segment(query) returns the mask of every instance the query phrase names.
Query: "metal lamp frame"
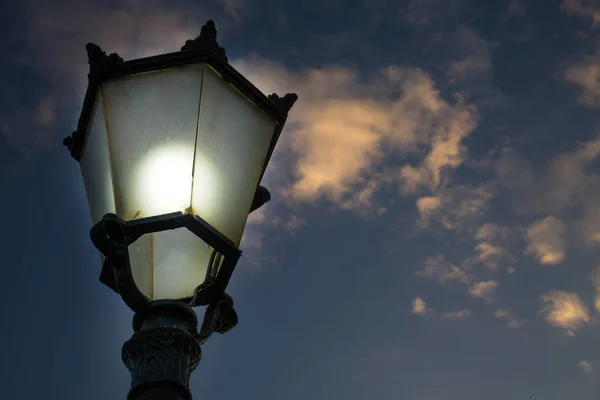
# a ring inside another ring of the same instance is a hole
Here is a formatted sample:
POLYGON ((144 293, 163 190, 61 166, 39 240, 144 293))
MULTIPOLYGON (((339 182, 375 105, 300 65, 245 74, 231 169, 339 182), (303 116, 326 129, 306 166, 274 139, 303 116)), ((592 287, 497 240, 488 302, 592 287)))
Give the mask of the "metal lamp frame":
POLYGON ((130 221, 126 221, 114 214, 107 214, 91 228, 90 236, 94 245, 105 257, 100 279, 105 284, 120 294, 126 304, 135 312, 142 312, 147 309, 151 301, 148 297, 141 292, 135 282, 131 268, 128 247, 142 236, 147 234, 182 228, 187 229, 214 249, 204 282, 197 287, 193 296, 179 300, 185 302, 191 307, 210 304, 218 300, 223 294, 235 267, 241 255, 241 251, 226 237, 201 218, 195 215, 176 212, 167 214, 130 221))
MULTIPOLYGON (((198 38, 186 42, 181 51, 133 60, 125 61, 116 52, 108 55, 97 45, 89 42, 86 46, 90 67, 89 82, 77 128, 63 143, 69 150, 73 158, 80 161, 85 145, 91 113, 96 95, 102 83, 107 80, 124 76, 166 69, 199 63, 205 63, 216 71, 224 79, 261 109, 276 122, 275 129, 259 179, 261 181, 290 109, 298 98, 296 94, 289 93, 282 97, 275 94, 266 96, 229 64, 225 51, 216 41, 217 30, 213 21, 208 21, 202 28, 198 38)), ((103 264, 100 280, 121 295, 129 307, 136 311, 147 307, 150 300, 140 292, 134 282, 128 255, 127 247, 144 234, 179 228, 187 228, 223 256, 223 261, 212 259, 220 267, 215 276, 213 266, 209 266, 205 283, 196 290, 193 297, 182 300, 191 306, 206 305, 218 300, 222 295, 241 254, 240 250, 227 238, 198 216, 180 213, 173 213, 130 221, 126 221, 113 214, 107 214, 91 229, 91 235, 95 245, 105 257, 103 264), (120 241, 107 240, 106 224, 122 232, 124 240, 120 241)), ((250 211, 251 212, 270 200, 270 193, 263 187, 258 184, 250 211)))
MULTIPOLYGON (((127 221, 114 214, 107 214, 91 228, 90 235, 93 243, 104 257, 100 280, 118 293, 135 314, 133 324, 134 334, 123 346, 122 359, 131 373, 132 386, 128 396, 128 400, 192 400, 189 384, 190 374, 197 366, 201 356, 201 346, 214 332, 225 333, 237 325, 238 319, 231 297, 224 293, 241 253, 240 249, 230 240, 200 217, 187 213, 177 212, 127 221), (140 291, 133 277, 128 247, 143 235, 181 228, 185 228, 214 249, 204 282, 196 288, 192 297, 175 300, 152 300, 140 291), (201 329, 197 329, 197 318, 192 306, 207 305, 201 329)), ((218 73, 237 90, 243 94, 276 122, 275 129, 258 182, 261 181, 290 109, 298 97, 294 92, 281 97, 275 94, 266 96, 228 64, 225 51, 216 41, 217 32, 213 21, 208 21, 202 28, 198 38, 186 42, 179 52, 133 60, 126 62, 116 53, 108 55, 97 45, 88 42, 86 47, 90 66, 89 81, 77 130, 63 141, 74 159, 80 161, 85 145, 93 103, 100 86, 106 79, 204 62, 218 73)), ((269 191, 258 183, 249 213, 271 200, 269 191)))

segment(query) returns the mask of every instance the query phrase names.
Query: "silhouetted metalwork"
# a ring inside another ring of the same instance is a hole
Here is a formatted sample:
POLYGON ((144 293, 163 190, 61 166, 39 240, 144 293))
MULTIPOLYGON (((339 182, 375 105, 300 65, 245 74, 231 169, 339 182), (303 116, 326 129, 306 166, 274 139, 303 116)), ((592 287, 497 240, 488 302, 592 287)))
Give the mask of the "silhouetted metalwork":
POLYGON ((298 97, 295 93, 289 93, 281 97, 274 93, 267 97, 287 114, 290 110, 296 101, 297 101, 298 97))
POLYGON ((134 334, 124 345, 122 351, 122 358, 124 363, 131 372, 132 386, 127 400, 188 400, 192 398, 189 388, 190 373, 197 367, 201 357, 201 348, 197 336, 197 320, 195 312, 188 306, 178 301, 156 301, 145 312, 137 313, 134 318, 134 334))
POLYGON ((212 248, 213 252, 204 283, 197 287, 193 297, 181 300, 190 306, 207 305, 219 300, 223 294, 239 258, 242 252, 227 238, 198 216, 177 212, 173 213, 127 221, 114 214, 108 214, 92 227, 90 234, 93 244, 105 257, 103 267, 104 273, 100 275, 106 279, 103 283, 117 291, 121 296, 126 304, 135 312, 143 312, 153 302, 141 292, 134 281, 130 263, 128 247, 142 236, 146 234, 181 228, 185 228, 197 236, 212 248))
MULTIPOLYGON (((123 346, 122 359, 131 373, 132 384, 128 400, 190 400, 189 377, 201 359, 201 346, 214 332, 225 333, 237 325, 238 317, 233 306, 233 300, 224 292, 241 253, 239 247, 201 218, 185 211, 126 221, 114 214, 107 214, 91 228, 90 235, 93 243, 104 257, 100 281, 122 296, 123 301, 135 312, 133 324, 134 334, 123 346), (151 300, 139 290, 134 280, 130 263, 128 247, 143 235, 185 227, 213 249, 204 282, 196 288, 193 297, 177 300, 151 300), (191 306, 207 305, 202 325, 199 332, 197 317, 191 306)), ((201 63, 205 63, 213 69, 226 81, 268 115, 275 123, 273 139, 269 147, 258 182, 260 182, 291 108, 299 96, 290 92, 282 97, 275 94, 266 96, 244 77, 228 64, 225 50, 216 41, 217 30, 213 21, 207 21, 197 38, 186 42, 179 52, 125 61, 116 52, 108 55, 97 44, 87 43, 86 48, 90 67, 88 87, 77 129, 62 141, 73 158, 80 162, 86 139, 94 102, 103 81, 123 76, 201 63)), ((257 185, 249 212, 255 211, 272 198, 266 187, 257 185)))
POLYGON ((86 46, 88 57, 88 62, 91 68, 101 67, 108 66, 120 63, 124 61, 117 53, 113 53, 108 55, 97 45, 93 43, 88 43, 86 46))
POLYGON ((218 45, 216 38, 217 34, 217 30, 215 24, 212 20, 210 20, 203 26, 202 26, 200 35, 196 39, 192 40, 187 40, 185 44, 181 49, 183 51, 193 50, 199 48, 203 46, 208 46, 217 54, 227 61, 226 50, 222 47, 218 45))
POLYGON ((195 313, 191 307, 180 301, 161 300, 152 302, 145 310, 135 314, 133 324, 134 334, 122 347, 122 360, 131 373, 132 384, 127 400, 188 400, 192 398, 189 388, 190 375, 201 360, 201 345, 215 332, 223 334, 237 325, 238 318, 233 306, 231 296, 225 295, 207 308, 200 331, 197 330, 198 321, 195 313))

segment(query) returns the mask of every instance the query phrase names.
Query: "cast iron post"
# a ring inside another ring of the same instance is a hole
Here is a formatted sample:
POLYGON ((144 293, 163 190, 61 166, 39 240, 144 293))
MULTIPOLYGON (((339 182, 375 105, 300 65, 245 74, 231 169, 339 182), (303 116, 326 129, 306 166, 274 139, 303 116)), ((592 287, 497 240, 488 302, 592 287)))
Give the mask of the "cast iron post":
POLYGON ((124 363, 131 372, 132 385, 127 400, 191 400, 192 396, 189 387, 189 380, 191 372, 197 367, 201 357, 201 349, 197 329, 197 317, 192 308, 180 301, 154 301, 146 312, 135 314, 133 322, 134 332, 132 338, 125 343, 122 350, 122 358, 124 363))

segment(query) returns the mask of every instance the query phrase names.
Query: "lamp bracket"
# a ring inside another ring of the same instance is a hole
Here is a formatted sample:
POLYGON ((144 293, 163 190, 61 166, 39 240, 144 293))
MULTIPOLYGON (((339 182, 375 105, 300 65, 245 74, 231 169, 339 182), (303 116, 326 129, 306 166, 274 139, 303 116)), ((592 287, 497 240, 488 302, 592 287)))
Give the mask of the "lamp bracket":
POLYGON ((217 301, 210 304, 207 308, 205 312, 202 325, 198 335, 199 344, 204 344, 212 334, 214 332, 223 334, 234 328, 238 322, 238 317, 233 305, 233 299, 224 292, 223 296, 217 301))
MULTIPOLYGON (((179 300, 187 303, 191 307, 199 305, 208 305, 220 301, 241 253, 235 244, 198 216, 178 212, 130 221, 125 221, 114 214, 107 214, 91 228, 90 234, 93 244, 105 257, 100 280, 121 295, 126 304, 135 312, 144 312, 152 301, 141 292, 134 281, 129 258, 128 246, 145 234, 181 228, 187 228, 222 256, 222 263, 218 265, 209 265, 204 283, 198 287, 192 297, 179 300)), ((231 312, 224 313, 230 317, 231 312)))

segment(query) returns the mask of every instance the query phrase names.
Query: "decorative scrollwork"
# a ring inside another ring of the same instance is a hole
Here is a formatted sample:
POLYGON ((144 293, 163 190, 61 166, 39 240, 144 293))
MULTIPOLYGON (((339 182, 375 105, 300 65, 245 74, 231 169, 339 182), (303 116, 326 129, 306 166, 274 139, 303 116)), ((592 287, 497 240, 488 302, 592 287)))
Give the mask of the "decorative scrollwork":
POLYGON ((76 135, 76 131, 73 131, 73 133, 71 135, 64 138, 62 144, 70 151, 72 151, 74 143, 74 136, 76 135))
POLYGON ((108 55, 97 45, 93 43, 88 43, 86 46, 88 57, 88 62, 92 68, 112 65, 122 63, 123 59, 117 53, 113 53, 108 55))
POLYGON ((223 47, 219 46, 216 39, 217 35, 217 30, 214 21, 210 20, 206 22, 206 24, 202 26, 200 34, 196 39, 192 40, 187 40, 185 44, 181 49, 183 51, 192 50, 201 46, 207 46, 220 56, 227 61, 226 51, 223 47))
POLYGON ((274 103, 282 110, 288 113, 294 104, 298 99, 297 94, 293 93, 289 93, 281 97, 274 93, 267 97, 274 103))

